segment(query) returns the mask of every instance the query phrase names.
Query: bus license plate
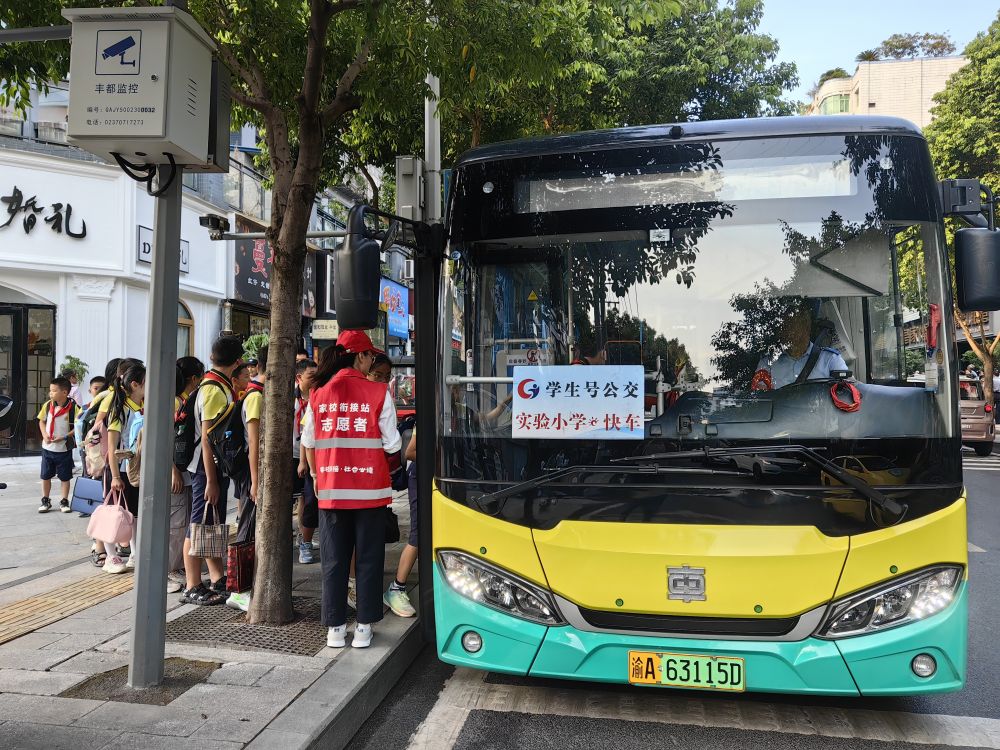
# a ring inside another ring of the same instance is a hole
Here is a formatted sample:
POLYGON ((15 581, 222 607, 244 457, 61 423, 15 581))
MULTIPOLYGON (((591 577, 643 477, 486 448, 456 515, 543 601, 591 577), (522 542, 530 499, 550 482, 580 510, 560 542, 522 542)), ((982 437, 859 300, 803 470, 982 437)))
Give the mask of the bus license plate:
POLYGON ((711 656, 677 653, 630 651, 628 659, 629 683, 640 685, 652 685, 724 691, 741 692, 745 690, 745 660, 737 657, 711 656))

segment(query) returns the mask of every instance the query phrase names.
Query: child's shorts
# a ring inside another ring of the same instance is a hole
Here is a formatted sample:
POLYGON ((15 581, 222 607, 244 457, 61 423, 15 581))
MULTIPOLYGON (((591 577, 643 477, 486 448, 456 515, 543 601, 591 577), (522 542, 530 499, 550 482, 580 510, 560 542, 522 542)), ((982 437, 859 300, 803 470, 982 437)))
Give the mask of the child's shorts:
POLYGON ((43 449, 42 456, 40 478, 43 480, 49 480, 57 476, 60 481, 66 482, 72 479, 74 467, 73 456, 70 450, 59 452, 50 451, 43 449))

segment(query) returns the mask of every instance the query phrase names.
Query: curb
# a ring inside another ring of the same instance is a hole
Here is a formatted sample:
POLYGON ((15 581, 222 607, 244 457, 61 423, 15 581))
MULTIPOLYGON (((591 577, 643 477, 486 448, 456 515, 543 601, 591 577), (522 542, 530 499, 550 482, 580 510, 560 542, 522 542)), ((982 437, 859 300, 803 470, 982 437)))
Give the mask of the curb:
MULTIPOLYGON (((247 746, 247 750, 305 750, 321 747, 325 750, 341 750, 351 741, 361 726, 375 711, 423 648, 424 644, 419 618, 398 618, 390 613, 375 630, 375 643, 368 649, 352 649, 349 645, 327 671, 280 714, 247 746)), ((410 596, 418 596, 416 588, 410 596)))

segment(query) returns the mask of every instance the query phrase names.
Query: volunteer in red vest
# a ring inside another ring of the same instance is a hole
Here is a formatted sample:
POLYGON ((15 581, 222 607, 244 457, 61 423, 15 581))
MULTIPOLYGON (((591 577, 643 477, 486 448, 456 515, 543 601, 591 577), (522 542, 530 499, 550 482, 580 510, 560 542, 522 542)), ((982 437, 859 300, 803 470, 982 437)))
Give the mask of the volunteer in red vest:
POLYGON ((322 619, 328 629, 328 647, 345 647, 348 585, 352 554, 356 552, 357 625, 351 646, 363 649, 371 644, 374 624, 383 618, 382 588, 385 538, 385 507, 392 503, 391 473, 402 471, 400 456, 401 444, 394 405, 385 383, 369 381, 366 377, 378 351, 364 331, 345 331, 340 334, 334 352, 324 356, 314 375, 302 435, 302 447, 312 454, 311 464, 320 513, 320 546, 323 575, 322 619))

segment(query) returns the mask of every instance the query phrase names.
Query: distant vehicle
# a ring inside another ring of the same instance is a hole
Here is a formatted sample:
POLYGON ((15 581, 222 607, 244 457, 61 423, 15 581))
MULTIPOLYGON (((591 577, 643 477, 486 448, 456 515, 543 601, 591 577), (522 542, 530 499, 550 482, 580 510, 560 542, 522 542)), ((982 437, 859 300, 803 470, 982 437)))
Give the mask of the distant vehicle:
MULTIPOLYGON (((986 401, 981 381, 962 375, 959 379, 959 400, 962 444, 974 449, 978 456, 989 456, 993 450, 995 431, 993 405, 986 401)), ((907 382, 915 384, 924 384, 924 376, 919 374, 908 378, 907 382)))
MULTIPOLYGON (((898 485, 905 484, 909 474, 909 470, 896 466, 894 462, 882 456, 870 455, 860 456, 841 456, 831 460, 835 465, 873 486, 886 485, 898 485)), ((821 483, 828 486, 842 485, 841 482, 823 471, 821 475, 821 483)))
POLYGON ((962 376, 959 385, 959 400, 962 443, 974 449, 978 456, 989 456, 993 451, 995 426, 994 421, 993 405, 986 401, 981 381, 971 379, 962 376))
POLYGON ((739 469, 751 472, 757 482, 765 481, 772 482, 783 479, 790 480, 804 478, 810 473, 810 466, 801 460, 769 456, 747 455, 734 455, 727 458, 739 469))

